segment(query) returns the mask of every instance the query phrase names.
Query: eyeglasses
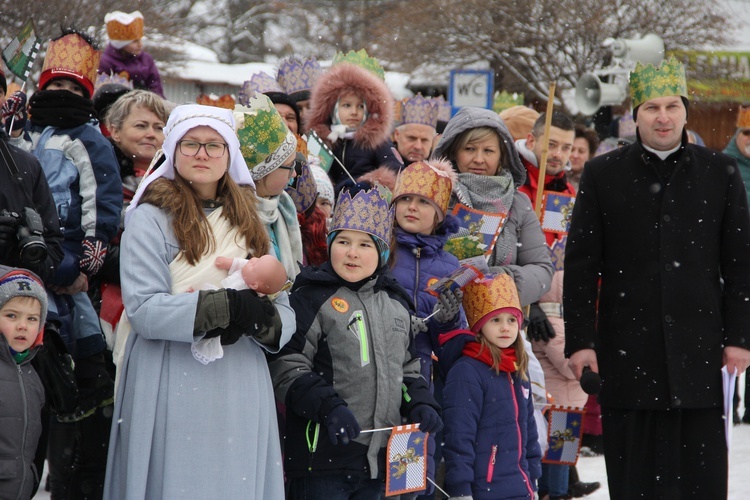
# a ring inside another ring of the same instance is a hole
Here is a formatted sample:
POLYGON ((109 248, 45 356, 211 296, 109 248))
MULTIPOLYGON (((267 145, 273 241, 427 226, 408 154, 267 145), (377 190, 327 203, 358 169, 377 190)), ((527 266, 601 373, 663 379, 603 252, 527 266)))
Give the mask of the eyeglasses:
POLYGON ((182 140, 184 141, 178 141, 178 145, 180 153, 185 156, 192 157, 196 156, 202 147, 203 147, 207 155, 212 158, 221 158, 226 153, 227 144, 218 142, 201 143, 196 141, 182 140))
POLYGON ((295 171, 297 175, 301 175, 302 167, 307 163, 305 158, 303 154, 297 153, 294 161, 291 166, 281 166, 277 168, 283 169, 289 171, 289 178, 293 177, 295 171))

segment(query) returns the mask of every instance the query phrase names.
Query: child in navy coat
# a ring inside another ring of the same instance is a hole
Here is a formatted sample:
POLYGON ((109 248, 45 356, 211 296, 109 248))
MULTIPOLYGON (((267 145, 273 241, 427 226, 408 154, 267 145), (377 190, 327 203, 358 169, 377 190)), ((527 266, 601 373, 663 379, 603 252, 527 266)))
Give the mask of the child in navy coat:
MULTIPOLYGON (((441 335, 441 344, 457 336, 466 338, 460 357, 449 369, 443 396, 444 440, 443 451, 446 463, 445 487, 452 498, 459 500, 489 500, 535 498, 536 480, 541 476, 541 455, 533 412, 533 403, 527 371, 528 359, 519 331, 523 318, 517 291, 511 276, 503 274, 476 280, 465 287, 463 302, 470 330, 459 330, 441 335)), ((450 353, 442 352, 441 363, 451 363, 450 353)))

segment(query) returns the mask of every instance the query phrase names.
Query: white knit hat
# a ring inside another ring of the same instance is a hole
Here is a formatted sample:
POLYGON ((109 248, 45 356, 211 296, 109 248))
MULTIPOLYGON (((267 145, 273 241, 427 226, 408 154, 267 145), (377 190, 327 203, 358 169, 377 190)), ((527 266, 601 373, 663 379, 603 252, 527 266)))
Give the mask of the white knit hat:
POLYGON ((329 175, 320 167, 313 164, 309 164, 315 180, 319 197, 327 200, 334 204, 335 200, 334 189, 329 175))

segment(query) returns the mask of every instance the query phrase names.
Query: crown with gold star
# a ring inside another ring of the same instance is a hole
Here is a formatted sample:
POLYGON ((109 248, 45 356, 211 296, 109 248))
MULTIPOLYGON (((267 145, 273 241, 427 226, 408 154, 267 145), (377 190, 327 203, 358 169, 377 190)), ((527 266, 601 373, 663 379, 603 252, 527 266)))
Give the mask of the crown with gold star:
POLYGON ((322 72, 320 65, 314 56, 303 60, 292 58, 284 59, 279 66, 277 76, 277 80, 284 92, 290 95, 299 92, 310 91, 313 85, 322 72))
POLYGON ((646 101, 657 98, 677 95, 688 98, 685 70, 685 66, 672 55, 668 60, 664 60, 659 67, 655 67, 651 64, 645 65, 638 62, 630 75, 630 91, 632 107, 636 108, 646 101))
POLYGON ((144 33, 144 17, 140 11, 135 11, 129 14, 119 11, 115 11, 105 16, 105 22, 108 36, 111 41, 134 41, 142 38, 144 33))
POLYGON ((263 72, 252 74, 251 79, 244 82, 238 93, 238 101, 240 105, 245 106, 249 99, 253 96, 255 92, 263 93, 270 92, 284 92, 279 83, 271 76, 263 72))
POLYGON ((346 54, 339 52, 336 53, 331 64, 335 65, 339 63, 346 62, 359 66, 371 72, 377 76, 382 80, 385 80, 385 73, 383 68, 377 60, 369 56, 364 48, 356 52, 354 51, 350 51, 346 54))
POLYGON ((456 179, 456 174, 450 162, 443 159, 435 160, 414 162, 402 170, 398 177, 394 191, 394 203, 401 197, 409 195, 418 195, 428 200, 435 207, 440 223, 444 220, 448 208, 453 186, 456 179))
POLYGON ((736 126, 739 128, 750 128, 750 103, 745 103, 741 105, 740 104, 738 113, 736 126))
POLYGON ((510 93, 504 90, 501 92, 496 92, 494 96, 493 105, 493 110, 498 113, 514 106, 524 106, 524 94, 510 93))
POLYGON ((518 293, 513 277, 504 273, 495 275, 487 275, 468 284, 463 288, 464 294, 462 303, 470 329, 475 332, 479 331, 491 314, 500 309, 510 308, 522 322, 523 316, 518 293))
POLYGON ((343 230, 362 231, 382 241, 386 246, 390 245, 394 215, 394 208, 390 206, 391 193, 386 187, 378 184, 368 190, 359 190, 353 197, 347 189, 343 189, 339 195, 333 216, 330 231, 332 233, 343 230))
POLYGON ((424 97, 420 94, 415 95, 417 96, 401 100, 401 104, 399 124, 420 124, 429 126, 435 129, 438 119, 438 102, 434 99, 424 97))
POLYGON ((101 55, 100 51, 96 49, 78 33, 71 33, 49 42, 41 74, 39 80, 39 88, 43 89, 49 81, 61 78, 69 79, 75 81, 84 87, 88 92, 88 98, 93 94, 94 85, 101 55))
POLYGON ((297 150, 297 140, 294 134, 290 131, 268 96, 261 93, 255 93, 252 97, 246 98, 243 105, 237 105, 234 109, 236 128, 239 139, 241 152, 254 180, 259 180, 280 166, 297 150))
POLYGON ((285 190, 290 196, 294 202, 297 213, 306 213, 315 202, 317 197, 317 186, 315 178, 308 163, 304 163, 300 174, 296 176, 292 185, 286 187, 285 190))

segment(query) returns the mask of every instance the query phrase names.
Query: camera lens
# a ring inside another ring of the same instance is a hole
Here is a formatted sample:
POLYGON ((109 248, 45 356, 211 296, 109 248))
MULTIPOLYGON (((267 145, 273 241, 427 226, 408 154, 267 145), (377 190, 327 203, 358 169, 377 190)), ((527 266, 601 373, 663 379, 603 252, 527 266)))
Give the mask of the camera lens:
POLYGON ((44 241, 30 241, 20 249, 20 256, 22 261, 26 263, 35 263, 43 261, 47 256, 47 248, 44 241))

